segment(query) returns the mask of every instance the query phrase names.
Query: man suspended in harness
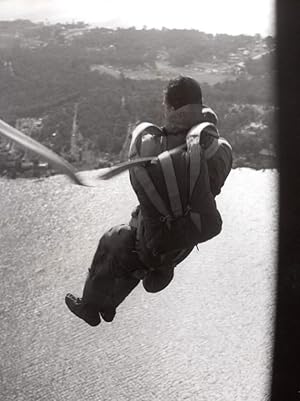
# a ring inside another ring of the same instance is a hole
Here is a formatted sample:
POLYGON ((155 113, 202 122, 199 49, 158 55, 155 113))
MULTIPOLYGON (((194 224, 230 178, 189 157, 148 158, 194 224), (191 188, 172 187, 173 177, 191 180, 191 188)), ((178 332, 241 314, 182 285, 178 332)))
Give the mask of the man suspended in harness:
POLYGON ((189 77, 181 76, 169 82, 164 95, 165 123, 162 128, 150 123, 139 124, 133 132, 129 153, 130 159, 153 156, 153 161, 130 169, 130 181, 139 201, 139 205, 133 212, 129 224, 121 224, 108 230, 101 238, 85 283, 82 299, 67 293, 65 300, 67 306, 76 315, 92 326, 98 325, 102 318, 108 322, 113 320, 117 307, 141 281, 146 291, 151 292, 161 291, 172 281, 175 266, 184 260, 197 244, 207 241, 220 233, 222 226, 222 220, 216 206, 215 197, 219 194, 232 167, 232 150, 228 142, 219 136, 217 125, 218 120, 214 111, 203 104, 201 88, 197 81, 189 77))

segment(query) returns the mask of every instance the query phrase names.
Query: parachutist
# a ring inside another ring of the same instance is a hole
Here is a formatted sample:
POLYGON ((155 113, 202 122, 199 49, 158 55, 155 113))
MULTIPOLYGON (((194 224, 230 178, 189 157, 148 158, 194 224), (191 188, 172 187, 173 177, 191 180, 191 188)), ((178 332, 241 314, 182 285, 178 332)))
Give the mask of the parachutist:
POLYGON ((193 78, 181 76, 169 82, 164 96, 165 123, 162 128, 150 123, 140 123, 133 132, 129 152, 130 161, 154 159, 154 163, 132 164, 130 170, 130 181, 139 201, 139 205, 132 213, 130 222, 111 228, 101 238, 85 283, 82 298, 77 298, 70 294, 66 295, 66 304, 73 313, 93 326, 100 324, 100 316, 106 321, 112 321, 118 306, 141 281, 146 291, 154 293, 162 290, 170 284, 174 276, 174 268, 188 256, 195 246, 212 238, 219 234, 222 228, 222 220, 214 198, 219 194, 232 167, 232 150, 230 145, 225 139, 220 137, 217 126, 218 118, 214 111, 203 104, 201 87, 193 78))

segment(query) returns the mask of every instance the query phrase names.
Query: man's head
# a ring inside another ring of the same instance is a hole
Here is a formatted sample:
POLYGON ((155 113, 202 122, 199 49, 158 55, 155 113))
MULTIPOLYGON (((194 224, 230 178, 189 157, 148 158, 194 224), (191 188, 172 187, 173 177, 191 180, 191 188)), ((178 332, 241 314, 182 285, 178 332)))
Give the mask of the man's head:
POLYGON ((164 99, 164 103, 168 111, 169 110, 175 110, 179 108, 188 104, 198 104, 202 105, 202 93, 201 88, 198 82, 192 78, 187 76, 180 76, 176 78, 171 80, 170 80, 167 87, 165 91, 164 99))

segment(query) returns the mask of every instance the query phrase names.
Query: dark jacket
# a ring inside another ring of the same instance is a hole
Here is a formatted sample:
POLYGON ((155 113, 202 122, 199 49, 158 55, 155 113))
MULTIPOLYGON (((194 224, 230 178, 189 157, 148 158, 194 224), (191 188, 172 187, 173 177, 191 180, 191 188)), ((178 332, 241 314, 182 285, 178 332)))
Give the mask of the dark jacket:
MULTIPOLYGON (((202 122, 210 122, 217 125, 218 119, 214 111, 209 107, 196 104, 187 105, 172 112, 167 116, 163 129, 167 137, 171 141, 177 146, 182 143, 184 143, 187 132, 194 126, 202 122)), ((204 149, 208 149, 212 145, 212 141, 216 140, 215 152, 207 158, 208 173, 210 181, 211 191, 214 196, 219 194, 232 167, 232 150, 230 144, 223 138, 219 137, 218 139, 210 137, 209 133, 203 137, 203 142, 201 142, 204 149)))

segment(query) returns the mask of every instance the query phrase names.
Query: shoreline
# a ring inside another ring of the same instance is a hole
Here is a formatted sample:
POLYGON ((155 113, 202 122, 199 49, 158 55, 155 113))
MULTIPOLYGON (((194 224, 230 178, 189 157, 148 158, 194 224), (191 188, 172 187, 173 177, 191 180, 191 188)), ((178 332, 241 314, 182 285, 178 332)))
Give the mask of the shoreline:
MULTIPOLYGON (((64 173, 54 172, 47 175, 35 176, 17 175, 19 176, 14 177, 10 177, 6 175, 0 175, 0 180, 3 179, 7 181, 15 181, 19 179, 24 180, 31 180, 34 182, 47 180, 45 179, 57 176, 64 176, 64 173)), ((232 167, 232 170, 251 169, 249 170, 257 171, 261 171, 263 172, 268 171, 272 171, 279 172, 279 170, 277 166, 262 167, 246 165, 236 165, 232 167)), ((77 174, 82 175, 80 174, 87 175, 93 175, 99 173, 103 170, 107 168, 107 167, 100 168, 88 169, 81 169, 77 171, 77 174)), ((121 175, 125 173, 126 172, 119 174, 121 175)))

